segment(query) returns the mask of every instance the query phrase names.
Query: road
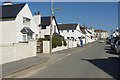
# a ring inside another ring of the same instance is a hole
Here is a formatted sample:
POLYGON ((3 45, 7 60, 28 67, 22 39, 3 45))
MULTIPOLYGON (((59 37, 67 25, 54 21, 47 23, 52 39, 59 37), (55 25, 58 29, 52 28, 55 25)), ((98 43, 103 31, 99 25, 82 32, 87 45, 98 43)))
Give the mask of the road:
POLYGON ((65 56, 58 59, 55 60, 57 61, 47 63, 42 65, 42 66, 40 65, 36 67, 30 69, 17 74, 11 77, 18 78, 118 78, 120 73, 120 64, 119 60, 118 55, 111 51, 109 47, 109 46, 104 43, 100 43, 96 42, 89 45, 90 46, 85 49, 74 52, 74 54, 69 54, 65 56))

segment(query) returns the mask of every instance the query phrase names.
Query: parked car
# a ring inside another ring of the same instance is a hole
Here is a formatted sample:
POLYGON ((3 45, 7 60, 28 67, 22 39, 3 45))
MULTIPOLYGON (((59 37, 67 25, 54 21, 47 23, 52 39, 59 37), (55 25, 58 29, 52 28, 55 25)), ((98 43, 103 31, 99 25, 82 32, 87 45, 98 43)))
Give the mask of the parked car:
POLYGON ((104 41, 105 40, 101 39, 100 38, 99 43, 103 43, 104 41))
POLYGON ((106 44, 111 44, 111 39, 107 39, 106 42, 106 44))
POLYGON ((120 54, 120 40, 118 40, 115 45, 115 52, 119 54, 120 54))
POLYGON ((113 49, 114 51, 115 47, 116 42, 120 39, 115 38, 111 40, 111 49, 113 49))

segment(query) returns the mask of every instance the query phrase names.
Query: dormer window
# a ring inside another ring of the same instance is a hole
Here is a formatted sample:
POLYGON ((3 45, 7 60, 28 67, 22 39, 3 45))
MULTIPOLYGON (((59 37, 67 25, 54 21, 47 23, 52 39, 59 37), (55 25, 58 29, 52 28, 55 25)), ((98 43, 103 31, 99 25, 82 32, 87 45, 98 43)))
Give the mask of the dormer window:
POLYGON ((31 20, 29 18, 23 17, 23 24, 26 25, 30 26, 31 20))

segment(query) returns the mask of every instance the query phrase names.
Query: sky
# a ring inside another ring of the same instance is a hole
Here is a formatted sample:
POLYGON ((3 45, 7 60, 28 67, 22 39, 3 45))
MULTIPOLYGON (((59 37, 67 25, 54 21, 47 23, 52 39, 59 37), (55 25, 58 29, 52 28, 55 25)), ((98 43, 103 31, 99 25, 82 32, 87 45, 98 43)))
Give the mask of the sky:
MULTIPOLYGON (((101 29, 105 30, 109 32, 111 32, 111 29, 113 29, 113 32, 118 26, 118 3, 116 2, 54 2, 53 5, 54 13, 53 15, 55 16, 58 23, 60 22, 64 24, 72 23, 76 23, 79 22, 80 24, 81 25, 86 24, 87 27, 92 27, 94 29, 101 29), (61 10, 56 10, 58 11, 54 10, 57 8, 61 8, 61 10)), ((50 3, 48 2, 30 2, 28 3, 32 12, 32 14, 33 14, 38 11, 39 11, 42 16, 49 16, 50 14, 50 3)))
MULTIPOLYGON (((87 27, 92 27, 94 29, 100 29, 108 31, 110 34, 112 29, 114 32, 115 30, 118 26, 118 2, 54 2, 53 4, 54 14, 53 14, 56 18, 58 24, 60 22, 64 24, 73 23, 78 23, 79 21, 80 25, 86 24, 87 27), (61 10, 56 10, 58 11, 54 10, 57 8, 61 8, 61 10)), ((32 13, 33 14, 38 11, 40 12, 41 16, 50 16, 50 2, 29 2, 28 4, 32 13)))

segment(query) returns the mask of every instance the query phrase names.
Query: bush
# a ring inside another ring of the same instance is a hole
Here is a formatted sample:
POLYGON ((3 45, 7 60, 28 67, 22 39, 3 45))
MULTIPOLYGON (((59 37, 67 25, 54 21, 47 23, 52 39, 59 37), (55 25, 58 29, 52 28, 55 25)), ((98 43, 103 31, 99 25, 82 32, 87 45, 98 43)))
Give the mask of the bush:
POLYGON ((39 37, 38 42, 46 41, 49 41, 51 39, 47 38, 40 38, 39 37))
POLYGON ((66 46, 67 46, 67 42, 64 40, 63 41, 63 45, 66 46))
POLYGON ((57 41, 57 46, 62 46, 62 41, 61 37, 57 36, 58 35, 53 35, 53 38, 52 39, 57 41))
MULTIPOLYGON (((58 46, 62 46, 62 42, 63 40, 63 45, 66 46, 67 46, 67 45, 66 41, 61 38, 61 37, 57 35, 53 35, 52 40, 52 48, 56 48, 58 46)), ((50 38, 40 38, 39 37, 38 42, 46 41, 50 41, 50 38)))
POLYGON ((54 39, 52 39, 52 48, 56 48, 58 45, 58 41, 54 39))

